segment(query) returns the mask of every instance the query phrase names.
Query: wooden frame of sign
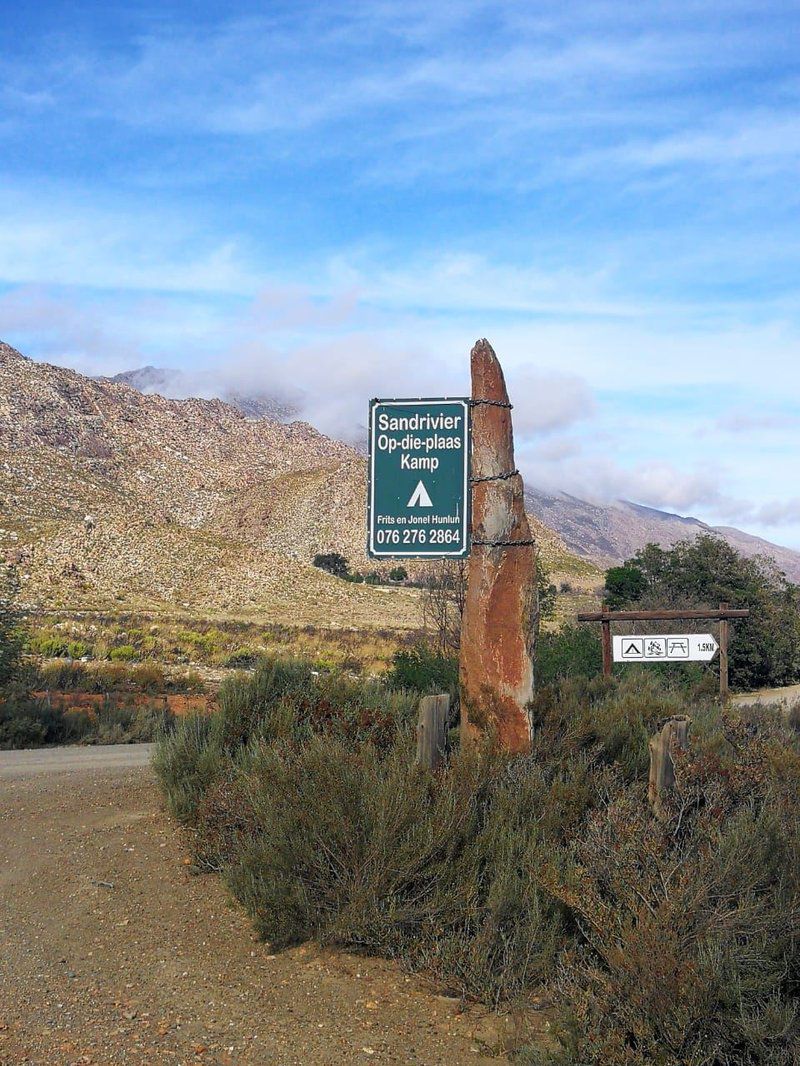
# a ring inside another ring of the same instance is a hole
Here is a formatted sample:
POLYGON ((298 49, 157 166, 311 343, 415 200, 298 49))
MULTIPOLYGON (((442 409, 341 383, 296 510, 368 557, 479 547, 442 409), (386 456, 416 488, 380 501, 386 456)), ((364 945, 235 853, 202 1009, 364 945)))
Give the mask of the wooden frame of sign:
POLYGON ((637 610, 592 612, 577 614, 578 622, 600 622, 602 630, 603 674, 608 677, 612 675, 613 661, 611 625, 615 622, 642 621, 676 621, 707 620, 720 622, 719 640, 720 652, 720 699, 726 699, 729 692, 729 658, 730 620, 745 618, 750 614, 749 609, 734 609, 727 603, 721 603, 718 610, 704 609, 669 610, 637 610))

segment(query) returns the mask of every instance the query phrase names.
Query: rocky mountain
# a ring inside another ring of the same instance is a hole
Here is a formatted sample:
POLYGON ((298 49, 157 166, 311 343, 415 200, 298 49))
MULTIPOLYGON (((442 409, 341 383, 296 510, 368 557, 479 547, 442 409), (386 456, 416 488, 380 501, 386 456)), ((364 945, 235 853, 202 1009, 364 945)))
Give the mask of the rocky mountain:
POLYGON ((190 375, 179 369, 148 366, 122 372, 110 377, 100 377, 96 380, 126 384, 144 394, 157 394, 174 399, 201 397, 219 398, 240 410, 246 417, 255 419, 268 417, 280 420, 288 420, 298 412, 288 399, 262 391, 244 393, 221 384, 211 374, 200 372, 190 375))
MULTIPOLYGON (((695 518, 682 516, 626 501, 616 501, 606 504, 594 503, 563 493, 551 493, 531 487, 526 494, 527 510, 560 538, 564 549, 603 568, 625 561, 649 541, 668 547, 680 540, 703 533, 715 533, 723 537, 746 556, 769 555, 792 580, 800 582, 800 552, 785 548, 731 527, 712 527, 695 518)), ((145 393, 160 392, 169 396, 187 396, 191 381, 197 382, 180 371, 149 367, 118 374, 111 381, 123 381, 145 393)), ((249 417, 269 416, 285 419, 293 413, 289 404, 260 394, 245 396, 218 387, 216 392, 210 378, 202 384, 206 395, 216 395, 237 407, 249 417)), ((365 452, 365 446, 357 451, 365 452)))
MULTIPOLYGON (((365 556, 366 461, 357 450, 322 435, 306 422, 282 422, 266 412, 255 418, 223 399, 170 399, 156 392, 145 393, 124 381, 88 378, 70 370, 33 361, 0 342, 0 558, 14 567, 20 579, 23 602, 38 607, 115 610, 156 610, 266 619, 299 625, 415 627, 419 621, 418 593, 414 589, 374 587, 343 583, 310 565, 315 552, 339 551, 360 571, 375 567, 365 556)), ((667 543, 707 528, 702 523, 627 504, 599 506, 569 497, 532 491, 527 498, 534 531, 554 580, 568 590, 566 611, 591 602, 603 579, 599 566, 625 558, 649 540, 667 543)), ((790 574, 800 576, 800 556, 732 529, 720 532, 743 550, 768 550, 790 574)))
POLYGON ((364 459, 301 421, 285 424, 267 416, 254 420, 220 399, 171 400, 156 394, 144 395, 125 383, 90 379, 72 371, 28 360, 9 346, 0 344, 0 555, 18 571, 23 601, 36 606, 167 610, 267 615, 270 620, 304 624, 413 626, 419 623, 414 590, 374 588, 345 584, 310 565, 314 552, 336 550, 364 567, 364 459))
POLYGON ((624 561, 650 541, 667 548, 681 540, 708 533, 720 535, 746 556, 765 555, 771 557, 792 581, 800 582, 800 552, 777 545, 732 527, 712 527, 695 518, 681 516, 625 501, 616 501, 609 504, 590 503, 564 493, 552 494, 533 488, 526 493, 527 506, 530 512, 559 535, 569 550, 604 567, 624 561))
MULTIPOLYGON (((300 422, 284 423, 266 413, 252 419, 242 408, 218 399, 169 399, 156 392, 143 392, 124 381, 88 378, 69 370, 33 361, 0 342, 0 558, 14 567, 21 581, 23 602, 39 607, 188 612, 258 618, 302 625, 416 627, 420 620, 418 590, 347 584, 311 566, 315 552, 339 551, 361 571, 375 567, 365 554, 366 462, 362 454, 300 422)), ((596 566, 569 553, 556 534, 535 522, 542 551, 555 579, 568 582, 576 602, 591 598, 602 577, 596 566)))

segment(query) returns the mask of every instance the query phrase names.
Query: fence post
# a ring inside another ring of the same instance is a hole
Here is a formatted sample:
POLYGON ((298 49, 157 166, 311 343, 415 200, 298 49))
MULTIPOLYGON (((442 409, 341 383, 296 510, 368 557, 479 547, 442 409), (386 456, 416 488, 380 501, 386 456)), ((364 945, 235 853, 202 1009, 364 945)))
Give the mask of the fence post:
POLYGON ((659 732, 649 740, 650 764, 648 791, 648 800, 656 816, 661 820, 665 821, 665 812, 663 806, 663 794, 675 785, 675 776, 672 752, 688 748, 688 735, 691 719, 685 716, 677 716, 668 720, 659 732))
POLYGON ((423 697, 420 702, 417 729, 417 744, 416 763, 430 770, 435 770, 441 763, 445 747, 450 701, 449 693, 423 697))
MULTIPOLYGON (((724 702, 728 698, 729 690, 729 646, 730 624, 728 618, 721 618, 720 623, 720 700, 724 702)), ((723 612, 729 609, 730 604, 726 602, 720 603, 720 611, 723 612)))
MULTIPOLYGON (((602 639, 603 676, 609 678, 612 676, 613 661, 612 644, 611 624, 610 620, 604 618, 601 623, 602 639)), ((603 610, 603 614, 608 614, 608 609, 604 605, 603 610)))

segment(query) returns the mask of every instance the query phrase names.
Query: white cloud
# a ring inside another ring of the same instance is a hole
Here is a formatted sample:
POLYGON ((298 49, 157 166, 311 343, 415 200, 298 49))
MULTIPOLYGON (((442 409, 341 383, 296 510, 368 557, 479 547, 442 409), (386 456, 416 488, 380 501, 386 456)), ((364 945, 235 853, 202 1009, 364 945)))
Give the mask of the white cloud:
POLYGON ((800 523, 800 497, 796 497, 786 500, 769 502, 758 507, 752 508, 750 516, 753 521, 768 527, 777 527, 800 523))
POLYGON ((575 452, 549 453, 541 449, 521 448, 518 457, 518 463, 530 485, 553 491, 565 491, 585 499, 603 502, 621 499, 686 514, 695 509, 720 511, 729 509, 733 501, 728 500, 720 490, 720 471, 697 471, 683 470, 668 462, 640 462, 626 466, 612 458, 575 452))
POLYGON ((541 371, 533 367, 514 368, 508 375, 509 390, 514 399, 514 423, 516 432, 522 437, 564 428, 591 416, 596 410, 595 400, 586 382, 577 376, 541 371))
POLYGON ((731 411, 717 420, 713 428, 732 434, 768 432, 790 429, 800 430, 800 414, 792 414, 787 412, 762 410, 756 411, 741 409, 731 411))
POLYGON ((214 239, 205 232, 201 222, 166 207, 148 206, 144 200, 85 205, 81 196, 51 185, 32 190, 4 185, 0 190, 0 283, 92 287, 105 290, 166 291, 190 293, 255 293, 259 278, 243 263, 244 257, 234 238, 214 239))

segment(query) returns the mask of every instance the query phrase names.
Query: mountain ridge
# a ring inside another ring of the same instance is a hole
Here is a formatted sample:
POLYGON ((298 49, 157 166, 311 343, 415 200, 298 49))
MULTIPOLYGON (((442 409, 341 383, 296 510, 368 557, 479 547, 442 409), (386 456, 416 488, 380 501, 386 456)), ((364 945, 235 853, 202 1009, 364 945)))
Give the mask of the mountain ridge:
POLYGON ((246 394, 220 384, 213 374, 200 372, 190 375, 178 369, 147 365, 110 376, 97 376, 95 380, 126 384, 145 394, 156 394, 172 399, 207 398, 218 398, 241 411, 248 418, 271 418, 281 421, 286 421, 297 415, 297 408, 287 400, 275 394, 260 391, 246 394))
MULTIPOLYGON (((552 493, 531 486, 525 491, 528 510, 559 537, 569 551, 602 567, 621 563, 650 541, 668 548, 687 535, 709 533, 721 536, 746 555, 764 554, 773 558, 792 580, 800 582, 800 552, 730 526, 713 526, 691 516, 684 516, 624 499, 601 503, 593 503, 565 492, 552 493), (557 505, 557 500, 570 501, 571 507, 565 510, 557 505)), ((155 383, 176 372, 153 367, 145 367, 117 375, 110 380, 124 380, 138 388, 150 388, 155 383)), ((229 401, 246 413, 253 410, 262 394, 248 398, 237 394, 229 401)), ((282 417, 293 409, 285 406, 282 417)))
POLYGON ((353 462, 364 463, 345 445, 327 438, 304 422, 283 424, 269 418, 251 419, 219 399, 170 400, 155 394, 145 396, 127 384, 90 379, 70 370, 30 360, 0 343, 0 556, 19 572, 22 602, 35 607, 151 608, 246 614, 269 609, 271 619, 295 624, 382 625, 388 615, 399 629, 418 625, 418 610, 410 589, 372 589, 344 583, 311 566, 312 550, 338 550, 355 559, 362 544, 363 509, 353 476, 353 462), (340 501, 341 524, 315 532, 316 514, 325 509, 306 488, 309 477, 323 497, 329 483, 343 482, 354 487, 340 501), (255 499, 264 499, 289 532, 281 538, 250 518, 255 499))
POLYGON ((721 536, 746 556, 765 555, 772 558, 791 580, 800 583, 800 553, 733 527, 711 525, 691 516, 684 516, 624 500, 607 503, 593 503, 565 493, 551 493, 532 487, 526 490, 526 507, 542 522, 557 532, 569 550, 602 566, 616 565, 631 557, 649 541, 666 548, 688 537, 706 534, 721 536))
MULTIPOLYGON (((377 568, 365 553, 366 460, 355 448, 324 436, 306 422, 248 417, 242 410, 218 398, 173 400, 154 393, 145 395, 127 382, 88 378, 71 370, 34 361, 0 342, 0 557, 18 571, 23 602, 34 607, 116 610, 157 609, 243 617, 259 616, 296 625, 414 628, 419 625, 419 592, 410 588, 375 588, 342 582, 311 566, 315 552, 339 551, 361 572, 377 568)), ((604 566, 629 556, 648 539, 679 539, 676 533, 709 528, 698 522, 631 504, 608 507, 536 490, 528 493, 527 503, 544 561, 568 598, 564 610, 595 601, 604 566)), ((766 545, 795 565, 800 577, 800 554, 766 545)), ((732 529, 728 539, 739 538, 752 553, 756 539, 732 529)), ((408 563, 408 569, 422 574, 425 563, 408 563)))

